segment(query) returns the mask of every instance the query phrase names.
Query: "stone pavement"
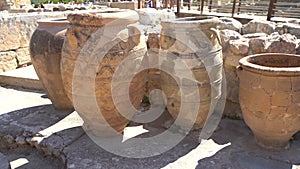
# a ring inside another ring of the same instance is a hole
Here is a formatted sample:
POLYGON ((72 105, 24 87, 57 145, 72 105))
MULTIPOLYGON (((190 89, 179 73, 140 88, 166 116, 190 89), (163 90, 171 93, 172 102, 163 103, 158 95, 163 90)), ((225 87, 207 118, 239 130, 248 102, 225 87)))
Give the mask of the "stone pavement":
MULTIPOLYGON (((81 127, 83 122, 76 112, 68 112, 58 111, 54 109, 49 100, 43 91, 32 90, 7 86, 1 86, 0 91, 0 152, 6 147, 13 145, 33 146, 37 150, 60 159, 67 169, 80 169, 121 168, 136 169, 175 168, 212 168, 221 169, 226 168, 239 169, 243 168, 252 169, 296 169, 300 162, 300 138, 295 136, 291 142, 291 146, 288 151, 280 152, 273 152, 262 149, 255 144, 252 133, 242 120, 233 120, 224 118, 210 140, 199 144, 198 139, 199 131, 192 132, 176 146, 170 150, 162 154, 153 157, 140 159, 135 159, 118 156, 108 152, 94 143, 85 133, 81 127)), ((169 117, 167 113, 155 122, 143 125, 144 131, 149 131, 136 137, 148 137, 166 130, 161 125, 165 119, 169 117)), ((130 135, 136 135, 134 132, 130 135)), ((141 127, 135 127, 141 129, 141 127)))
POLYGON ((4 156, 1 152, 0 155, 0 168, 3 169, 10 169, 10 166, 6 157, 7 156, 4 156))
POLYGON ((5 72, 1 72, 0 75, 0 83, 17 86, 23 87, 25 88, 41 90, 43 89, 43 87, 34 69, 33 65, 31 65, 29 66, 5 72))

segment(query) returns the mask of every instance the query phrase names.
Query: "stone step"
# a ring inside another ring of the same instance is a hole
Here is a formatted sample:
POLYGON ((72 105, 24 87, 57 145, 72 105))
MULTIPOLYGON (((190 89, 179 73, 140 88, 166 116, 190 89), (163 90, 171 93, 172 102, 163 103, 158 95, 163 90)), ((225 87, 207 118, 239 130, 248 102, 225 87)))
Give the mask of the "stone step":
POLYGON ((11 169, 10 165, 6 157, 7 156, 4 156, 1 152, 0 155, 0 168, 3 169, 11 169))
POLYGON ((0 84, 9 85, 26 88, 31 89, 43 90, 43 87, 32 65, 29 66, 9 71, 0 73, 0 84))

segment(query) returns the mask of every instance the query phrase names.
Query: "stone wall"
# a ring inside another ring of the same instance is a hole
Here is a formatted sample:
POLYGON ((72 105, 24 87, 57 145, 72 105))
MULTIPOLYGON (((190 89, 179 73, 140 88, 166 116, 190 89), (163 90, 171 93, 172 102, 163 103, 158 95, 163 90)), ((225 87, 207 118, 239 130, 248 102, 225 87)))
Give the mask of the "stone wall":
POLYGON ((300 38, 299 34, 300 30, 300 25, 298 22, 288 23, 277 23, 265 21, 254 20, 243 26, 238 32, 236 28, 228 29, 221 30, 220 32, 223 50, 224 68, 226 76, 227 86, 227 99, 224 114, 228 116, 232 116, 242 118, 241 112, 239 104, 239 81, 238 77, 236 73, 236 68, 239 64, 239 60, 244 57, 248 55, 264 53, 281 53, 296 54, 300 54, 300 38))
POLYGON ((20 8, 24 5, 31 5, 31 1, 29 0, 0 0, 0 11, 5 10, 7 10, 11 8, 20 8))
POLYGON ((32 34, 37 26, 37 20, 40 19, 45 18, 62 17, 68 14, 65 12, 59 12, 57 13, 49 13, 37 14, 33 13, 29 14, 4 14, 0 15, 0 72, 2 72, 15 69, 19 67, 25 66, 31 63, 29 52, 29 42, 32 34))

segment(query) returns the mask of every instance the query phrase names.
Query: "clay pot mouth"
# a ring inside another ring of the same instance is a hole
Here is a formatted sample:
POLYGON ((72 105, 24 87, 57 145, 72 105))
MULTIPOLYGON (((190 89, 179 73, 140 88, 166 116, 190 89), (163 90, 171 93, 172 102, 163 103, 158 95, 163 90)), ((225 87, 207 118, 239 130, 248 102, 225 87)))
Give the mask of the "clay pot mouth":
POLYGON ((178 18, 171 20, 167 20, 162 22, 162 26, 165 27, 169 27, 173 29, 178 28, 188 28, 195 27, 199 28, 208 29, 212 27, 216 27, 219 22, 220 24, 220 20, 216 17, 210 16, 202 16, 198 17, 192 17, 178 18))
POLYGON ((68 22, 67 18, 49 18, 51 19, 47 18, 49 19, 41 19, 37 21, 38 25, 42 27, 45 26, 68 26, 69 24, 69 20, 68 22))
POLYGON ((136 23, 139 19, 138 13, 132 10, 125 10, 119 9, 117 10, 108 10, 96 12, 84 13, 76 13, 70 14, 66 17, 70 23, 74 25, 87 26, 93 26, 100 27, 108 24, 109 25, 113 26, 114 25, 131 24, 136 23))
POLYGON ((289 54, 277 53, 263 53, 265 54, 260 54, 252 55, 242 58, 239 62, 242 69, 245 69, 253 72, 257 72, 261 74, 267 73, 265 74, 271 73, 275 75, 292 75, 292 74, 296 75, 300 75, 300 55, 289 54))

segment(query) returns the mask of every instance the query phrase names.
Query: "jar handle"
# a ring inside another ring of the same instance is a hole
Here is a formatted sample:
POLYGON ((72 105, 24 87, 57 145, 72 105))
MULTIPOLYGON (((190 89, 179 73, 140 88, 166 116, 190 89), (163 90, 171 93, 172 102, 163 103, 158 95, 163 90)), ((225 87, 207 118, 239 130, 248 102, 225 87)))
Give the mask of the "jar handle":
POLYGON ((243 67, 239 65, 236 67, 237 76, 240 77, 241 74, 243 70, 243 67))
POLYGON ((218 41, 220 45, 222 45, 220 36, 219 32, 220 31, 214 28, 210 28, 210 32, 211 30, 215 36, 216 36, 218 41))

